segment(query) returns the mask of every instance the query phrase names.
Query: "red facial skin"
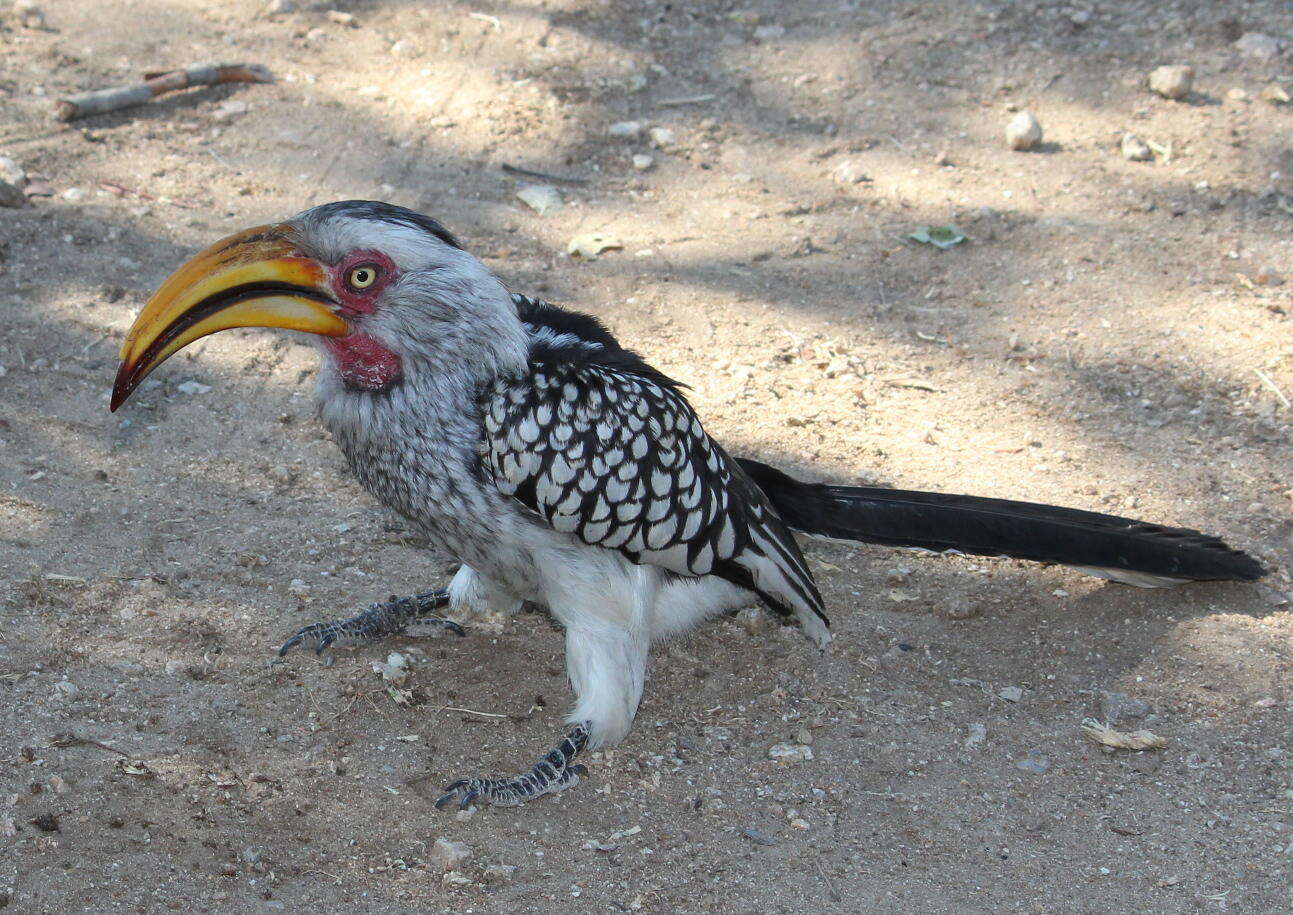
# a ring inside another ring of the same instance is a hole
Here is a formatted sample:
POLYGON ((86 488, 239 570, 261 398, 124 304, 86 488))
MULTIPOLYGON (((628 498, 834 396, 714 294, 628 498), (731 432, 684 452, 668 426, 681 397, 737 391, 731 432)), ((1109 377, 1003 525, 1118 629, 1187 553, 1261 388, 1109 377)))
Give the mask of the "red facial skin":
MULTIPOLYGON (((385 391, 402 377, 402 364, 399 356, 358 329, 342 337, 324 337, 323 342, 348 387, 371 392, 385 391)), ((341 314, 353 323, 374 312, 376 301, 384 289, 398 277, 398 270, 390 259, 380 252, 370 250, 354 252, 329 270, 333 291, 342 307, 341 314), (377 271, 377 280, 364 289, 354 289, 348 281, 349 274, 357 267, 371 267, 377 271)))

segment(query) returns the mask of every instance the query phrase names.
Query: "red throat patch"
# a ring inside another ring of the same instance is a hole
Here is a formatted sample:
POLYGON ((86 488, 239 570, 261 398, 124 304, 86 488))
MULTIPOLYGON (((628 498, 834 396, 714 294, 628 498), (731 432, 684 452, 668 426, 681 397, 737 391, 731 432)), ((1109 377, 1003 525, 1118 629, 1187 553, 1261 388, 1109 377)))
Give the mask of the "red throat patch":
POLYGON ((323 341, 346 384, 353 388, 366 391, 385 391, 402 377, 402 367, 400 357, 370 337, 359 333, 353 333, 342 337, 325 337, 323 341))

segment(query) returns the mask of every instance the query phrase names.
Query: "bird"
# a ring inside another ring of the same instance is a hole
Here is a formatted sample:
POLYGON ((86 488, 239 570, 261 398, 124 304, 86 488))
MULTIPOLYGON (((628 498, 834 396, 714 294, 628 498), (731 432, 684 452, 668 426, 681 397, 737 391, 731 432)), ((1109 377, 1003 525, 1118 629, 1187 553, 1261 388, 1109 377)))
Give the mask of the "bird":
POLYGON ((1197 580, 1257 580, 1266 570, 1251 556, 1201 532, 1075 509, 1001 499, 804 481, 754 458, 733 456, 708 434, 681 385, 626 347, 595 317, 512 291, 438 221, 409 209, 379 201, 349 200, 317 205, 284 221, 241 231, 204 249, 168 277, 143 307, 123 341, 110 407, 117 411, 144 378, 175 352, 209 334, 235 327, 279 328, 301 333, 319 349, 318 414, 363 487, 461 565, 445 587, 373 604, 355 616, 305 626, 281 648, 359 645, 425 625, 464 632, 455 621, 484 609, 513 613, 528 602, 544 607, 565 631, 566 672, 575 700, 555 745, 519 775, 471 775, 447 785, 435 806, 515 805, 571 788, 588 774, 580 756, 627 736, 643 693, 650 646, 723 613, 759 603, 825 650, 832 637, 823 599, 795 535, 1061 564, 1123 584, 1152 588, 1197 580))

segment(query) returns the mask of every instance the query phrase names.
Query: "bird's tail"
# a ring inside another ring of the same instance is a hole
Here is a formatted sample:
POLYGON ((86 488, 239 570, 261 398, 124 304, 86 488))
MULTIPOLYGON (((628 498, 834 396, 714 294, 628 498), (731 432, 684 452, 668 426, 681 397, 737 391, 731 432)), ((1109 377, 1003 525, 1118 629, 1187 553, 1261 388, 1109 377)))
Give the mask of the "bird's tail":
POLYGON ((1218 539, 1192 530, 1165 527, 1125 518, 1047 505, 972 496, 805 483, 761 462, 738 458, 743 470, 762 488, 776 510, 792 529, 808 534, 861 542, 1032 560, 1073 566, 1092 575, 1142 587, 1158 587, 1190 580, 1256 580, 1267 572, 1255 559, 1218 539))

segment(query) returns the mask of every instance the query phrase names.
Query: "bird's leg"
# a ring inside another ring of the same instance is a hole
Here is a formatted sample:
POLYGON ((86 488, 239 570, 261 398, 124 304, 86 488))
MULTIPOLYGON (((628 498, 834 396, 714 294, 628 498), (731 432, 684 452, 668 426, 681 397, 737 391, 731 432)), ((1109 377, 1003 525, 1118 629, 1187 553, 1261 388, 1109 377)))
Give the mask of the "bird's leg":
POLYGON ((550 751, 527 773, 512 777, 486 777, 459 780, 447 786, 444 794, 434 804, 439 810, 454 802, 463 810, 476 801, 501 806, 515 806, 546 794, 557 793, 575 785, 588 772, 584 766, 573 762, 576 756, 586 747, 589 737, 589 723, 581 723, 572 727, 555 747, 550 751))
MULTIPOLYGON (((567 670, 577 701, 567 721, 570 729, 562 740, 527 773, 513 777, 490 777, 459 780, 448 786, 435 805, 440 809, 455 801, 461 809, 476 801, 503 806, 517 805, 545 794, 560 792, 576 784, 587 772, 584 766, 574 763, 574 758, 588 746, 595 748, 618 741, 627 734, 642 694, 649 639, 641 636, 640 626, 629 632, 611 631, 596 621, 566 613, 567 670)), ((628 595, 627 603, 642 604, 641 594, 628 595)), ((648 600, 654 597, 654 587, 647 589, 648 600)))
POLYGON ((406 631, 411 627, 422 629, 430 627, 447 629, 462 637, 466 631, 456 622, 433 615, 433 611, 446 607, 450 603, 448 590, 441 589, 402 598, 391 597, 390 601, 374 603, 365 611, 351 618, 312 624, 301 629, 281 647, 278 654, 281 658, 292 648, 302 643, 313 642, 316 654, 320 654, 330 646, 349 646, 363 644, 406 631))

